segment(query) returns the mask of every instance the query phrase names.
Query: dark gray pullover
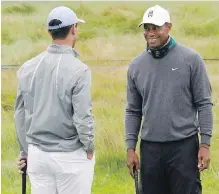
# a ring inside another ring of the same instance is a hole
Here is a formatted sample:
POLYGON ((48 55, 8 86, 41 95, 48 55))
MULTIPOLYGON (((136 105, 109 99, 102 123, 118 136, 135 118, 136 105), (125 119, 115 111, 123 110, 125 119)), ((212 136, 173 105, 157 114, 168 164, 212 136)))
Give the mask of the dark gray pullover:
POLYGON ((175 47, 164 57, 160 59, 155 59, 145 50, 140 55, 133 59, 129 66, 127 76, 127 102, 125 120, 126 142, 127 148, 135 148, 138 140, 138 135, 141 127, 141 139, 154 142, 165 142, 179 140, 183 139, 195 134, 200 131, 201 139, 201 143, 210 145, 210 139, 212 135, 213 121, 211 92, 211 87, 208 76, 206 71, 204 62, 198 53, 195 51, 178 43, 176 43, 175 47), (143 115, 143 121, 141 124, 142 118, 143 115))

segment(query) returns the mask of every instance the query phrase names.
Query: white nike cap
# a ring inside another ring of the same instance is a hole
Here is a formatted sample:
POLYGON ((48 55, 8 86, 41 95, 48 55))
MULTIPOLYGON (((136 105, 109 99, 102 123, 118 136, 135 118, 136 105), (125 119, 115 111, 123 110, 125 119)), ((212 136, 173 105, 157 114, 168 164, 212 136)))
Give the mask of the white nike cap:
POLYGON ((83 20, 78 18, 74 11, 67 7, 63 6, 61 6, 54 8, 49 14, 47 20, 47 26, 48 30, 52 30, 61 28, 78 23, 78 22, 85 23, 85 21, 83 20), (50 21, 55 19, 60 20, 62 23, 58 25, 54 26, 49 26, 50 21))
POLYGON ((150 8, 146 10, 143 16, 143 20, 142 21, 139 25, 139 27, 143 24, 153 24, 159 26, 161 26, 165 24, 166 23, 171 23, 170 21, 170 17, 169 12, 165 9, 157 5, 155 6, 150 8))

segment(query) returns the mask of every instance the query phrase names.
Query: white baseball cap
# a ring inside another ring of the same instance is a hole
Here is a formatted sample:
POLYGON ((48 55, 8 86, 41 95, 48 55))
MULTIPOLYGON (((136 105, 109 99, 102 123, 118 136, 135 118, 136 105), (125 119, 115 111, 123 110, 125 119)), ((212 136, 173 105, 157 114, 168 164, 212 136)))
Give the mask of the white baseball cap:
POLYGON ((158 26, 162 26, 163 25, 167 22, 167 23, 171 23, 170 21, 170 17, 169 12, 165 9, 157 5, 155 6, 154 6, 146 10, 143 16, 143 20, 142 21, 139 25, 139 27, 143 24, 153 24, 158 26))
POLYGON ((85 21, 83 20, 78 18, 74 11, 67 7, 63 6, 61 6, 54 8, 49 14, 47 20, 47 26, 48 30, 52 30, 61 28, 78 23, 78 22, 85 23, 85 21), (49 26, 50 21, 55 19, 60 20, 62 23, 58 25, 54 26, 49 26))

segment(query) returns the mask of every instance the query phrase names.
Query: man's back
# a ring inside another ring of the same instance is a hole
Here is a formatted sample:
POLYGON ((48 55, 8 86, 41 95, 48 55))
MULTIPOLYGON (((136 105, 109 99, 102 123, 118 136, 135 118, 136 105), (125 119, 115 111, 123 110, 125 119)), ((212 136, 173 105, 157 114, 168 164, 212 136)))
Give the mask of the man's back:
MULTIPOLYGON (((73 121, 73 116, 75 111, 73 105, 75 100, 72 96, 75 88, 78 82, 83 82, 80 84, 85 84, 81 78, 86 74, 90 74, 89 68, 78 59, 76 57, 77 53, 69 46, 51 45, 47 50, 24 64, 18 72, 18 79, 20 88, 24 98, 27 135, 27 143, 36 145, 44 151, 54 152, 63 151, 73 151, 83 146, 79 140, 78 133, 73 121)), ((84 110, 90 110, 88 103, 82 103, 88 106, 84 110)), ((92 129, 93 120, 89 120, 92 129)), ((91 116, 91 111, 87 114, 91 116)), ((84 95, 90 95, 85 93, 84 95)))
POLYGON ((14 116, 17 138, 19 143, 20 155, 17 162, 19 170, 23 170, 23 166, 27 165, 27 169, 31 184, 31 193, 50 194, 68 194, 72 193, 90 194, 93 180, 95 160, 94 147, 94 132, 91 99, 91 71, 86 65, 76 58, 78 54, 74 50, 77 38, 79 23, 85 23, 84 19, 79 19, 74 11, 62 5, 51 10, 47 18, 47 29, 52 39, 52 43, 45 52, 26 62, 17 73, 18 81, 18 88, 15 103, 15 109, 14 116))

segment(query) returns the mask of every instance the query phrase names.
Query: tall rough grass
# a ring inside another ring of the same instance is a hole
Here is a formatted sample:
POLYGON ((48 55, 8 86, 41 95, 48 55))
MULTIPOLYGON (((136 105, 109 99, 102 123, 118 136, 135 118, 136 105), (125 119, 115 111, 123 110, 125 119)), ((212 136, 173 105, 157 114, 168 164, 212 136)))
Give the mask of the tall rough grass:
MULTIPOLYGON (((49 11, 56 6, 61 5, 66 5, 74 9, 78 16, 86 20, 86 24, 82 24, 78 27, 80 31, 77 49, 82 52, 82 59, 87 59, 93 57, 94 59, 102 57, 99 53, 105 51, 104 58, 112 58, 117 57, 130 59, 144 49, 145 45, 143 35, 143 28, 137 28, 147 7, 157 4, 150 2, 104 2, 100 3, 94 2, 85 2, 81 3, 77 2, 47 2, 45 5, 40 2, 18 3, 14 3, 2 2, 2 64, 16 64, 20 65, 25 61, 45 49, 47 45, 51 43, 50 38, 46 29, 46 21, 49 11), (122 52, 117 53, 118 47, 124 48, 122 52), (97 40, 102 40, 98 42, 100 48, 95 48, 97 40), (108 41, 108 45, 104 44, 108 41), (113 41, 113 36, 116 41, 113 41)), ((218 57, 218 53, 219 45, 214 43, 219 41, 219 29, 218 24, 219 14, 217 9, 219 2, 170 2, 172 3, 161 2, 159 4, 170 10, 173 26, 171 34, 178 41, 188 45, 198 50, 204 58, 214 58, 218 57)))

